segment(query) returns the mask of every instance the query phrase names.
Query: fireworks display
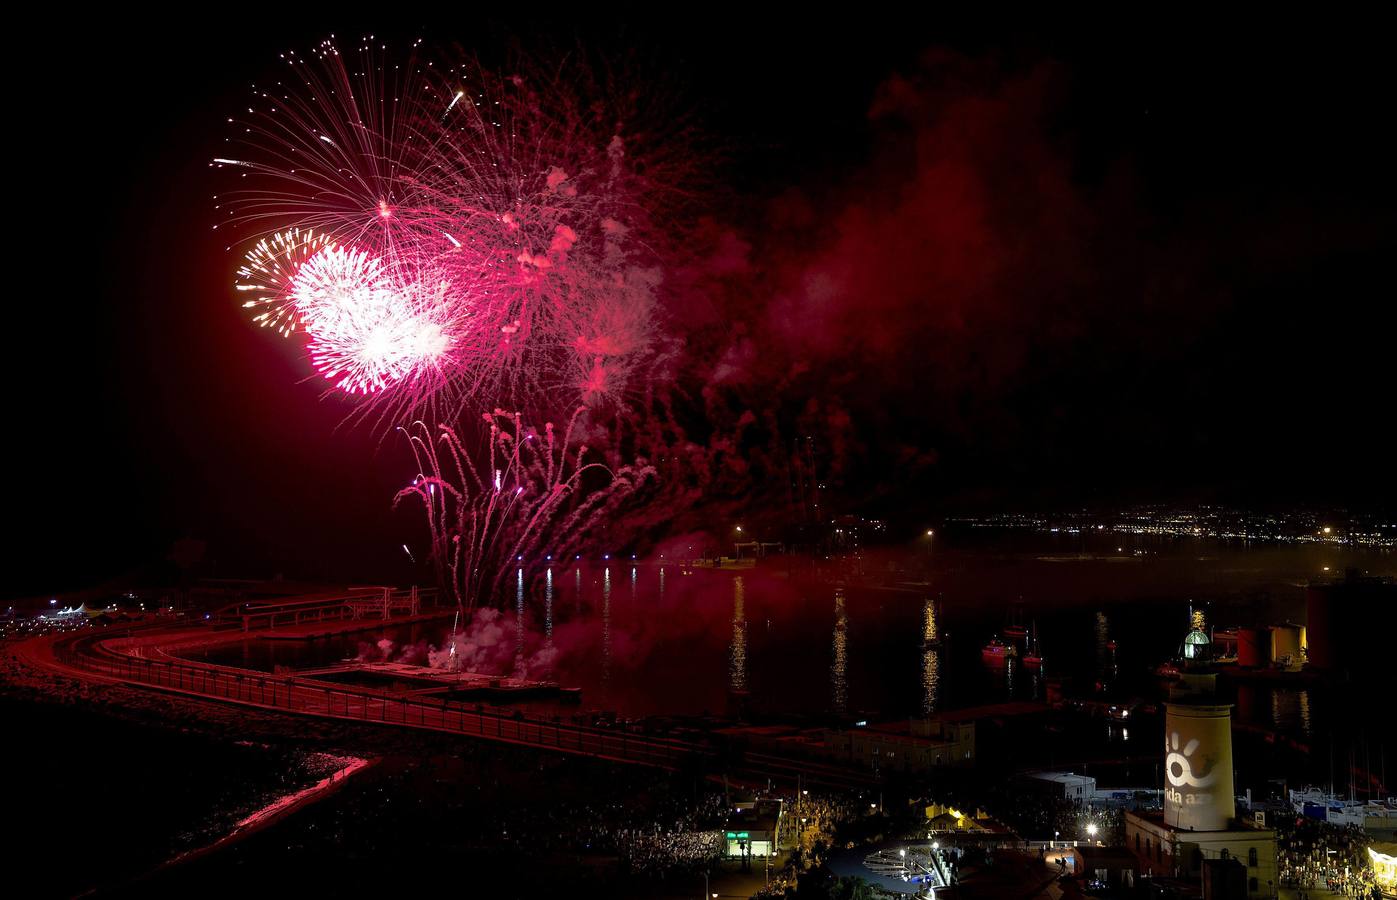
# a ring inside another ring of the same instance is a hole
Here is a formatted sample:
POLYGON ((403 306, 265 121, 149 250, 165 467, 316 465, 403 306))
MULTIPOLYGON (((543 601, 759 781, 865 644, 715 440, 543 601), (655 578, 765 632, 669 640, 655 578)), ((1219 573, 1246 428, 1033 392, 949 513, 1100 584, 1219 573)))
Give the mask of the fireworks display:
POLYGON ((437 384, 449 366, 456 316, 463 308, 449 300, 445 278, 434 282, 422 272, 397 271, 366 251, 343 249, 321 234, 293 229, 259 241, 238 273, 237 290, 253 292, 243 306, 257 311, 253 320, 288 336, 301 331, 309 338, 308 353, 317 370, 347 393, 368 394, 402 383, 420 384, 431 378, 437 384))
POLYGON ((439 582, 453 590, 457 602, 464 610, 501 595, 511 572, 524 573, 518 562, 567 557, 585 546, 636 490, 656 475, 654 468, 643 465, 612 468, 589 458, 588 448, 573 440, 578 418, 575 414, 560 436, 550 422, 541 432, 523 423, 521 416, 497 411, 483 418, 488 430, 488 445, 483 461, 477 464, 455 429, 441 425, 435 433, 421 421, 403 430, 410 443, 421 474, 395 497, 395 505, 414 498, 420 500, 426 513, 439 582))
POLYGON ((288 51, 281 79, 254 87, 251 104, 235 119, 227 153, 212 162, 238 182, 216 198, 222 227, 245 253, 234 286, 254 322, 303 343, 310 363, 335 389, 358 400, 357 410, 407 434, 419 474, 394 501, 422 500, 431 544, 427 559, 463 609, 497 600, 516 562, 586 551, 609 526, 617 538, 629 498, 658 476, 642 449, 644 404, 631 402, 652 390, 662 353, 657 327, 660 291, 673 244, 658 223, 677 205, 693 151, 682 141, 682 120, 646 109, 634 87, 603 82, 577 57, 551 68, 521 64, 501 76, 468 59, 447 65, 412 48, 403 56, 370 38, 344 52, 331 40, 306 57, 288 51), (523 425, 528 420, 569 422, 562 436, 523 425))
POLYGON ((311 338, 310 355, 318 369, 345 391, 369 393, 406 380, 419 379, 446 363, 451 345, 451 305, 445 298, 446 283, 411 283, 394 279, 381 260, 364 252, 328 248, 316 254, 300 267, 292 281, 291 299, 311 338))
POLYGON ((258 323, 306 342, 309 359, 332 384, 402 421, 412 416, 448 419, 468 407, 550 408, 557 415, 578 404, 594 408, 633 389, 638 366, 652 353, 658 276, 653 218, 671 190, 675 165, 625 128, 637 115, 633 98, 621 102, 581 70, 500 76, 469 60, 445 66, 420 54, 417 44, 400 60, 370 37, 350 52, 327 40, 312 55, 285 54, 286 70, 277 82, 256 86, 244 116, 233 120, 232 152, 213 161, 237 176, 238 187, 217 197, 223 225, 256 240, 238 272, 237 288, 258 323))

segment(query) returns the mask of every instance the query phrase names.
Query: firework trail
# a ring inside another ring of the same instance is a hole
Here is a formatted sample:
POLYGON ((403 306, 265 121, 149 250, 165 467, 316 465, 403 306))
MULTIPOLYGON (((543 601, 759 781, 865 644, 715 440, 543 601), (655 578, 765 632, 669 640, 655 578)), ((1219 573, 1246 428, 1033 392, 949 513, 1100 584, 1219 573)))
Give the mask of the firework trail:
POLYGON ((308 56, 285 53, 286 71, 278 81, 257 87, 244 115, 228 120, 237 130, 229 154, 213 161, 237 176, 239 187, 217 198, 227 226, 255 238, 236 279, 256 322, 289 336, 304 334, 315 369, 387 419, 452 420, 468 407, 507 405, 559 415, 579 404, 594 408, 636 389, 655 354, 656 309, 665 240, 654 224, 679 191, 685 164, 673 141, 655 140, 656 129, 639 129, 635 95, 596 84, 582 65, 500 76, 469 60, 443 65, 420 54, 417 44, 398 62, 370 37, 345 54, 330 40, 308 56))
POLYGON ((393 505, 415 498, 423 505, 432 542, 432 558, 441 583, 450 587, 461 610, 492 603, 504 596, 511 571, 520 576, 518 561, 535 560, 546 554, 558 557, 586 548, 590 537, 602 523, 612 520, 636 491, 656 476, 648 465, 613 467, 589 459, 588 448, 572 440, 579 415, 574 415, 560 437, 551 422, 540 432, 523 424, 521 415, 497 411, 483 417, 487 432, 485 449, 477 463, 454 428, 439 425, 435 431, 421 421, 401 430, 410 443, 421 475, 397 494, 393 505))

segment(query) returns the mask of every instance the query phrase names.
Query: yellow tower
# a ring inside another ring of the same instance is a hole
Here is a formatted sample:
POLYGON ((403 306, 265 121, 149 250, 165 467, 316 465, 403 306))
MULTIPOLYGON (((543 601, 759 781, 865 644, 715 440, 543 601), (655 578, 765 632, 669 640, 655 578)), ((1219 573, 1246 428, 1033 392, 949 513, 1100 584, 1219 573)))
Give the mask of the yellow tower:
POLYGON ((1211 676, 1185 677, 1184 683, 1166 706, 1165 739, 1165 824, 1182 830, 1205 831, 1226 830, 1235 815, 1235 804, 1230 719, 1231 705, 1208 704, 1211 676))

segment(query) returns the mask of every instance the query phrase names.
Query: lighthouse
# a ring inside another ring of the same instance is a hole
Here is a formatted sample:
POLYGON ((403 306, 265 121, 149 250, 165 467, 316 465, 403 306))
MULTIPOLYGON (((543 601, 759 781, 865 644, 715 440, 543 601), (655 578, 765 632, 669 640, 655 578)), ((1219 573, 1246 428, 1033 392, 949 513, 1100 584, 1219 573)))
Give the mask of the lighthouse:
POLYGON ((1166 706, 1164 741, 1164 796, 1165 822, 1177 829, 1192 831, 1223 831, 1235 816, 1231 730, 1231 706, 1212 703, 1211 689, 1214 676, 1185 674, 1166 706))
POLYGON ((1276 836, 1255 817, 1237 818, 1231 735, 1231 705, 1218 702, 1214 675, 1187 671, 1172 690, 1166 705, 1161 747, 1163 810, 1153 811, 1140 809, 1125 812, 1126 844, 1138 859, 1142 875, 1191 882, 1203 888, 1205 898, 1221 881, 1245 886, 1246 900, 1272 900, 1277 887, 1276 836))

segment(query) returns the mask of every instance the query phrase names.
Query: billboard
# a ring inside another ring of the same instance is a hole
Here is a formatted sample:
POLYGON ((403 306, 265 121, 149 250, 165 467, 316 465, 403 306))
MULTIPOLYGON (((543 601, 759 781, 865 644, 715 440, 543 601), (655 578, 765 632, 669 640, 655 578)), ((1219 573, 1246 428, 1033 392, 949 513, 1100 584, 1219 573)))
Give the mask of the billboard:
POLYGON ((1207 831, 1227 829, 1235 813, 1231 743, 1230 706, 1198 706, 1170 703, 1166 705, 1165 740, 1165 824, 1186 830, 1207 831))

